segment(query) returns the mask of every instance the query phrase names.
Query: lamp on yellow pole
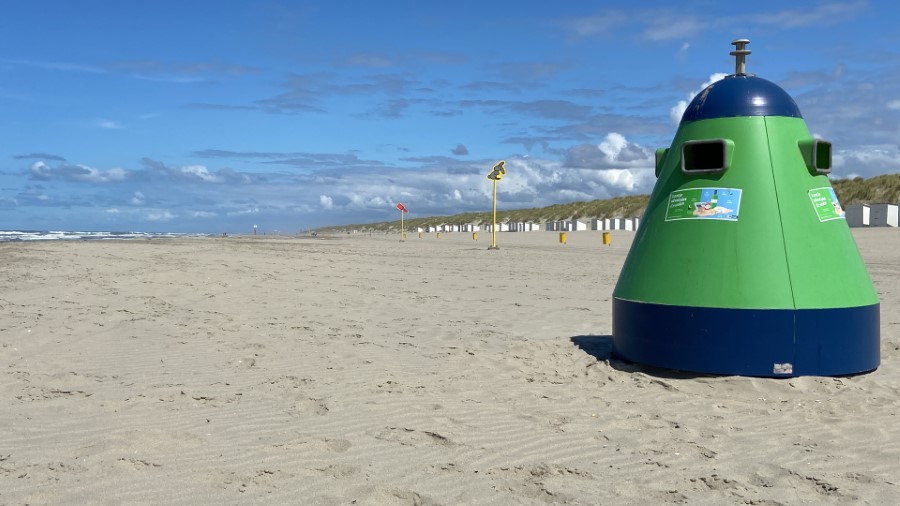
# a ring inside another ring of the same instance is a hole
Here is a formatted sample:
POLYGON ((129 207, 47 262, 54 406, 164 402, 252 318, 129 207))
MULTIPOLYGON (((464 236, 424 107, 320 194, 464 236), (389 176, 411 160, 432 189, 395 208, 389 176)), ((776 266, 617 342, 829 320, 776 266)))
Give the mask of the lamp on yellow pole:
POLYGON ((396 207, 400 211, 401 221, 400 242, 405 242, 405 231, 403 217, 404 219, 404 214, 409 212, 403 205, 402 203, 398 203, 396 207))
POLYGON ((496 233, 497 225, 496 212, 497 190, 497 182, 506 174, 505 161, 500 160, 493 168, 491 172, 487 176, 488 179, 492 180, 493 184, 493 208, 492 237, 491 246, 487 249, 491 250, 495 250, 499 249, 496 243, 496 233))

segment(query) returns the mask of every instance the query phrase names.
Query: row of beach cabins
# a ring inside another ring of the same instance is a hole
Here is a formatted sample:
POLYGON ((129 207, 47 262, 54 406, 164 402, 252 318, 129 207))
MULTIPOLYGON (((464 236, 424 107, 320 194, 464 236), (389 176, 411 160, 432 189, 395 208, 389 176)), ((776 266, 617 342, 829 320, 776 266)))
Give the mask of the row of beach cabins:
POLYGON ((847 222, 850 227, 898 227, 900 224, 900 211, 897 204, 877 203, 879 204, 862 204, 848 205, 844 209, 847 222))
MULTIPOLYGON (((640 222, 640 218, 614 218, 583 220, 570 220, 552 221, 543 223, 531 222, 515 222, 497 223, 497 232, 520 232, 543 231, 558 232, 622 230, 633 231, 638 229, 640 222)), ((900 204, 857 204, 846 206, 844 210, 848 225, 852 227, 900 227, 900 204)), ((417 233, 454 232, 492 232, 492 224, 482 225, 471 223, 469 224, 445 224, 417 228, 417 233)))
MULTIPOLYGON (((541 223, 533 222, 517 222, 497 223, 497 232, 520 232, 543 231, 557 232, 621 230, 632 231, 637 230, 640 223, 640 218, 614 218, 583 220, 566 220, 541 223)), ((896 204, 879 203, 877 204, 856 204, 846 206, 844 210, 848 225, 852 227, 900 227, 900 205, 896 204)), ((420 233, 449 232, 492 232, 491 224, 480 225, 476 224, 442 224, 437 226, 418 227, 416 231, 420 233)))
MULTIPOLYGON (((497 232, 509 232, 556 231, 561 232, 584 231, 592 230, 596 231, 619 230, 635 231, 639 227, 640 218, 610 218, 606 219, 593 219, 589 221, 575 220, 554 221, 545 223, 527 222, 517 222, 497 223, 497 232)), ((445 232, 476 232, 483 231, 492 232, 492 225, 465 224, 459 225, 443 224, 434 226, 418 227, 416 231, 420 233, 445 232)))

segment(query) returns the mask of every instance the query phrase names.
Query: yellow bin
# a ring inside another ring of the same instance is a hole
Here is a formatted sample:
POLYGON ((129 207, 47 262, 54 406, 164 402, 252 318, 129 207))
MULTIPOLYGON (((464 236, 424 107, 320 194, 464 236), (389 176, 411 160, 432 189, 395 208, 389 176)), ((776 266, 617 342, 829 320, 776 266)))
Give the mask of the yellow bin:
POLYGON ((438 232, 436 234, 437 239, 440 239, 441 238, 441 234, 442 233, 438 232))
POLYGON ((562 244, 566 244, 567 242, 567 236, 566 232, 560 232, 559 237, 559 242, 562 244))
POLYGON ((608 246, 611 245, 611 237, 609 232, 603 232, 602 236, 602 240, 603 244, 608 246))
POLYGON ((418 238, 422 239, 420 238, 422 238, 422 233, 420 233, 422 232, 418 233, 418 238))
POLYGON ((477 241, 478 237, 477 232, 473 232, 472 235, 472 239, 475 241, 477 241))

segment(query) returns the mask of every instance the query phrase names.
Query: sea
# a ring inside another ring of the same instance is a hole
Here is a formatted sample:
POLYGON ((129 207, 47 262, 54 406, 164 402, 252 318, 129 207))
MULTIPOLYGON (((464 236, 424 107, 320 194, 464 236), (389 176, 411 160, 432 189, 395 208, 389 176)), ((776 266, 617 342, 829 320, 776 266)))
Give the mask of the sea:
POLYGON ((0 242, 46 241, 55 240, 124 240, 166 238, 211 237, 211 234, 139 232, 91 231, 44 231, 22 230, 0 230, 0 242))

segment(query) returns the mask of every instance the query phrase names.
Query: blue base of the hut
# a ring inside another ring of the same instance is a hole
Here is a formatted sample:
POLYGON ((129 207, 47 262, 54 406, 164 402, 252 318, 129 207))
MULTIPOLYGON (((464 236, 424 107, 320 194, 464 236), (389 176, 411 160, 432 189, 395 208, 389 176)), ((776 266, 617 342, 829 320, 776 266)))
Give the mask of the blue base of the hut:
POLYGON ((843 308, 786 310, 766 309, 739 309, 677 306, 630 301, 613 298, 613 339, 614 353, 625 360, 657 367, 702 373, 767 377, 818 376, 836 376, 858 374, 876 369, 880 362, 880 322, 879 305, 843 308))

